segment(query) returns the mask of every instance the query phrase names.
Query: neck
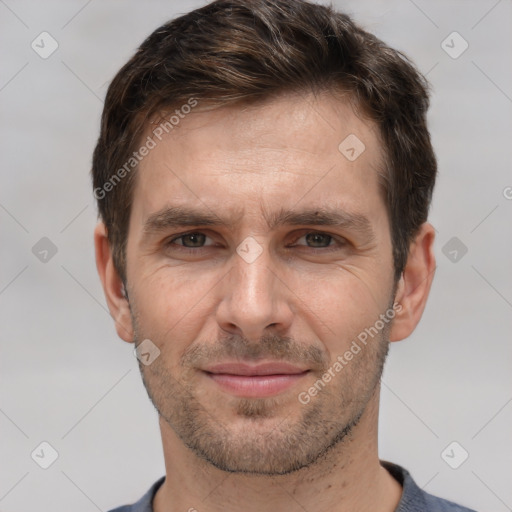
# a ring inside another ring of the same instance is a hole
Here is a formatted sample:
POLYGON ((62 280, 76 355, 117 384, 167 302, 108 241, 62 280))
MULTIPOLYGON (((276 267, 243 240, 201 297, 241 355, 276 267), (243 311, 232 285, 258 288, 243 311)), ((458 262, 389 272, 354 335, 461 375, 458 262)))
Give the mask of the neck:
POLYGON ((380 464, 378 457, 377 428, 378 408, 378 393, 377 392, 350 435, 333 447, 319 460, 312 465, 286 475, 269 476, 228 473, 220 470, 199 458, 183 444, 166 422, 160 418, 166 470, 166 478, 153 500, 154 512, 170 512, 196 509, 200 512, 254 512, 270 509, 276 511, 307 510, 311 512, 355 512, 371 510, 390 512, 396 510, 402 491, 401 487, 380 464))

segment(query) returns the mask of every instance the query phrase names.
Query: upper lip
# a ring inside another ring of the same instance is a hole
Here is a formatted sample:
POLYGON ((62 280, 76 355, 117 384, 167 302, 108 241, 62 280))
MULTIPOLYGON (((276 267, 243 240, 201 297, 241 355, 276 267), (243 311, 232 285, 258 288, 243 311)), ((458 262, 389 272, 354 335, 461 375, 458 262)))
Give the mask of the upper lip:
POLYGON ((228 362, 211 365, 202 370, 206 372, 216 374, 226 374, 246 376, 276 375, 281 374, 300 374, 309 370, 306 368, 300 368, 290 363, 274 361, 276 362, 267 362, 256 364, 252 364, 237 362, 228 362))

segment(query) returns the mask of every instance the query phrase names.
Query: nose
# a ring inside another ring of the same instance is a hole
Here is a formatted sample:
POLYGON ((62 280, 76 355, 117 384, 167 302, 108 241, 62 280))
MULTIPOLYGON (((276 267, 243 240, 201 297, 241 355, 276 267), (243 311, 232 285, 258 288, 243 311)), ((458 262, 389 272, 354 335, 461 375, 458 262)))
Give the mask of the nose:
POLYGON ((241 335, 252 341, 257 341, 264 335, 269 333, 285 335, 291 326, 293 316, 290 301, 294 295, 287 286, 282 276, 280 276, 276 266, 272 264, 268 249, 264 249, 255 261, 246 260, 237 253, 233 254, 230 271, 222 283, 221 290, 222 296, 216 312, 218 325, 225 331, 231 334, 241 335))

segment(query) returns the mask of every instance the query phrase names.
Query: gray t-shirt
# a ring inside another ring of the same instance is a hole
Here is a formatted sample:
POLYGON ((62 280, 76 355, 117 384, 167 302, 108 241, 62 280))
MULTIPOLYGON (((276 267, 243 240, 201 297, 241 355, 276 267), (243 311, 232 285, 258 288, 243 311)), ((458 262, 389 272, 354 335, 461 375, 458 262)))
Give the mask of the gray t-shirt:
MULTIPOLYGON (((407 470, 397 465, 385 461, 381 461, 382 466, 386 468, 390 473, 403 487, 402 497, 395 512, 475 512, 474 510, 463 507, 449 501, 430 495, 418 487, 407 470)), ((138 501, 131 505, 126 505, 112 510, 109 512, 153 512, 152 501, 158 489, 165 480, 164 476, 155 482, 143 497, 138 501)))

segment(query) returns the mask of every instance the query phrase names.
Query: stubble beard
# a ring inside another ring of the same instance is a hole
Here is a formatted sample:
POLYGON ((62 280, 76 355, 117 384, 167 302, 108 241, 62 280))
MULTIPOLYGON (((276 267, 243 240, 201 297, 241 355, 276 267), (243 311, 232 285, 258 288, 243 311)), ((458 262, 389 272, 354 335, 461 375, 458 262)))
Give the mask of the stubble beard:
MULTIPOLYGON (((181 367, 180 377, 173 375, 165 365, 165 360, 161 355, 149 366, 139 365, 144 385, 150 399, 157 411, 184 444, 200 459, 225 472, 272 476, 288 474, 320 462, 332 449, 349 440, 379 385, 389 346, 388 338, 390 323, 383 330, 363 347, 360 353, 305 405, 298 401, 298 394, 286 395, 288 408, 291 400, 296 402, 299 413, 280 417, 280 411, 283 404, 281 397, 251 399, 232 397, 229 403, 238 419, 245 419, 245 429, 235 429, 207 403, 201 403, 190 380, 195 370, 189 366, 181 367)), ((231 336, 216 345, 215 355, 234 355, 249 359, 262 355, 269 359, 280 359, 297 362, 300 357, 316 363, 316 376, 309 386, 323 375, 332 362, 326 362, 318 349, 299 347, 292 339, 273 336, 263 338, 256 346, 237 336, 231 336)), ((186 354, 182 361, 196 361, 207 356, 207 352, 196 346, 196 350, 186 354)), ((136 344, 145 339, 137 323, 137 315, 132 313, 136 344)))

